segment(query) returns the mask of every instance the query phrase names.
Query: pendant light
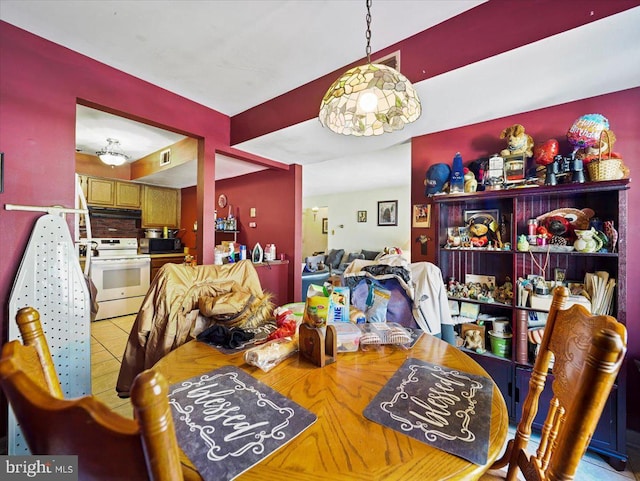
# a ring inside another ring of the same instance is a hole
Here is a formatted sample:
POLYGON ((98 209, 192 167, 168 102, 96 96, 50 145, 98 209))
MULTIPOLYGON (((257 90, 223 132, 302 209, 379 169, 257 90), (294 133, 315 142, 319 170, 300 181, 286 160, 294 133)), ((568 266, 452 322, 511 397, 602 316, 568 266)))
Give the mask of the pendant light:
POLYGON ((367 0, 366 31, 367 44, 366 48, 367 64, 355 67, 347 71, 330 86, 321 103, 319 118, 322 125, 339 134, 358 136, 371 136, 402 129, 404 125, 413 122, 421 116, 421 105, 417 92, 408 79, 395 69, 382 64, 372 64, 370 59, 371 21, 370 11, 372 0, 367 0))
POLYGON ((129 158, 123 151, 120 146, 118 139, 107 138, 107 145, 101 150, 96 153, 102 162, 113 167, 115 166, 119 166, 125 163, 129 158))

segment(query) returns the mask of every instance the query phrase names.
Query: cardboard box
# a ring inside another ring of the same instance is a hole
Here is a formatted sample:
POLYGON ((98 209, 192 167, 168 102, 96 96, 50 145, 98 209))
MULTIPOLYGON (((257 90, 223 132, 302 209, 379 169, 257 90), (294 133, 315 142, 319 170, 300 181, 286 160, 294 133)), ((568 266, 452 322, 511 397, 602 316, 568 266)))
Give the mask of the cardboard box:
MULTIPOLYGON (((533 294, 531 297, 531 308, 539 310, 549 311, 553 297, 552 295, 539 295, 533 294)), ((585 297, 581 295, 575 296, 569 296, 566 302, 565 309, 567 309, 575 304, 579 304, 585 307, 591 314, 591 302, 585 297)))

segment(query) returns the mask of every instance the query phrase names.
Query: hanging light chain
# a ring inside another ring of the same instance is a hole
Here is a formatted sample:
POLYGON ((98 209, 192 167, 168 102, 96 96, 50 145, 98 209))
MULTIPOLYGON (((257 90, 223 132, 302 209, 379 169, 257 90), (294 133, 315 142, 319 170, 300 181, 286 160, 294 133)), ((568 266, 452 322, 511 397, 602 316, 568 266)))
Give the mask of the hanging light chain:
POLYGON ((367 26, 366 33, 367 44, 366 49, 367 61, 370 65, 371 61, 370 59, 371 49, 371 44, 370 46, 371 38, 371 31, 370 27, 371 21, 371 16, 370 9, 372 4, 372 0, 367 0, 366 3, 367 10, 366 19, 367 26))

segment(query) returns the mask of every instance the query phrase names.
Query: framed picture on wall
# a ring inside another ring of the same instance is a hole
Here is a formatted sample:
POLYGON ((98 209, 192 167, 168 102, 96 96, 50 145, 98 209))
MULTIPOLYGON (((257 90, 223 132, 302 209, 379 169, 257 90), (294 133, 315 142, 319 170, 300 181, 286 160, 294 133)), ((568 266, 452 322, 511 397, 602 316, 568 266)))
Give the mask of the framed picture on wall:
POLYGON ((323 234, 327 234, 328 232, 328 218, 323 218, 322 221, 322 232, 323 234))
POLYGON ((430 228, 431 204, 417 204, 413 206, 413 222, 412 227, 417 228, 430 228))
POLYGON ((398 203, 397 199, 392 201, 378 201, 378 226, 397 226, 397 220, 398 218, 397 213, 398 203))
POLYGON ((357 211, 357 222, 360 223, 367 222, 367 211, 365 210, 359 210, 361 211, 357 211))

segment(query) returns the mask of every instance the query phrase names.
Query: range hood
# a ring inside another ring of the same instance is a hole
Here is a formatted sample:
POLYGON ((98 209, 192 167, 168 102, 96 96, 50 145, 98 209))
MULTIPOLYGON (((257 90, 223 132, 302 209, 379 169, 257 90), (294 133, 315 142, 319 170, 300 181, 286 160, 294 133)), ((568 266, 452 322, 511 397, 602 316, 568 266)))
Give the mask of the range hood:
POLYGON ((141 219, 141 215, 142 211, 139 209, 127 209, 106 207, 92 206, 88 206, 89 214, 91 218, 101 218, 124 219, 141 219))

